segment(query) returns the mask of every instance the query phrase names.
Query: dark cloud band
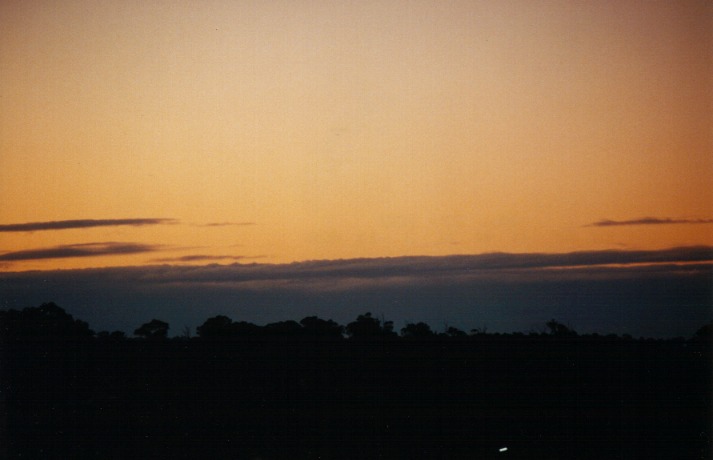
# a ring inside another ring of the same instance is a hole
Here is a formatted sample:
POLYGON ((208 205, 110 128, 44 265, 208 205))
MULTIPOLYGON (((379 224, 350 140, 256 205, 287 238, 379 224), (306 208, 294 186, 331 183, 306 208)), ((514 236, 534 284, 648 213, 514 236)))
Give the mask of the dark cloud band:
POLYGON ((177 223, 177 220, 164 218, 135 218, 131 219, 92 219, 70 220, 22 223, 16 224, 8 224, 0 225, 0 232, 18 232, 41 231, 55 230, 74 229, 97 227, 116 226, 139 226, 177 223))
POLYGON ((135 243, 103 242, 101 243, 92 243, 68 245, 62 245, 46 248, 35 249, 11 252, 0 254, 0 261, 8 262, 15 261, 47 259, 87 257, 130 254, 157 251, 161 246, 135 243))
POLYGON ((679 224, 709 224, 713 223, 713 219, 677 219, 667 218, 645 217, 639 219, 619 221, 611 220, 603 220, 592 223, 586 226, 593 227, 629 226, 638 225, 656 225, 679 224))

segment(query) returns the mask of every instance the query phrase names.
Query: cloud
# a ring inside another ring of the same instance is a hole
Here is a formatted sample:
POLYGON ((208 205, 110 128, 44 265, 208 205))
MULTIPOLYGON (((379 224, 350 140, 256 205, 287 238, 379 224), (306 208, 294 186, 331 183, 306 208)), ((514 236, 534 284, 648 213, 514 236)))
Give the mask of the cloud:
POLYGON ((61 245, 52 247, 10 252, 0 254, 0 261, 15 261, 64 258, 89 257, 112 255, 130 254, 157 251, 162 246, 134 243, 103 242, 101 243, 90 243, 66 245, 61 245))
POLYGON ((678 224, 709 224, 713 223, 713 219, 679 219, 667 218, 646 217, 638 219, 620 221, 610 220, 602 220, 586 225, 592 227, 628 226, 637 225, 655 225, 678 224))
POLYGON ((165 263, 178 262, 198 262, 228 260, 232 260, 236 261, 240 260, 261 258, 265 256, 245 256, 223 255, 214 255, 195 254, 191 255, 187 255, 178 257, 174 257, 153 259, 153 262, 165 263))
MULTIPOLYGON (((713 246, 690 246, 655 250, 614 250, 582 251, 566 253, 488 253, 475 255, 417 256, 306 261, 281 264, 234 263, 229 265, 187 266, 155 266, 129 267, 125 274, 139 273, 141 278, 149 277, 155 282, 173 283, 180 282, 209 283, 224 282, 235 283, 253 281, 284 281, 303 282, 307 280, 364 279, 435 279, 440 277, 498 275, 537 271, 567 270, 574 273, 576 269, 592 270, 610 266, 625 267, 647 265, 693 264, 713 261, 713 246)), ((8 261, 49 258, 93 256, 157 251, 163 246, 134 243, 117 243, 109 242, 68 245, 0 254, 0 261, 8 261)), ((232 260, 255 259, 263 256, 245 256, 192 254, 184 256, 156 259, 155 262, 189 262, 234 259, 232 260)))
POLYGON ((171 283, 177 282, 210 283, 223 282, 227 283, 284 281, 294 283, 323 280, 335 287, 339 285, 337 281, 361 279, 366 280, 406 279, 431 280, 442 278, 485 276, 501 276, 505 273, 511 273, 539 271, 556 269, 562 270, 589 269, 606 266, 627 266, 645 264, 684 264, 713 261, 713 246, 693 246, 648 251, 622 250, 586 251, 567 253, 529 253, 521 254, 495 253, 475 255, 460 255, 433 257, 421 256, 386 258, 308 261, 285 264, 237 264, 215 267, 176 267, 172 270, 146 268, 153 281, 171 283))
POLYGON ((186 325, 194 328, 210 317, 220 314, 260 324, 315 315, 345 324, 367 310, 395 321, 425 321, 437 329, 445 322, 465 330, 486 325, 493 331, 526 331, 552 318, 572 324, 578 331, 630 333, 636 336, 663 336, 688 335, 710 319, 713 303, 713 246, 699 246, 650 251, 587 251, 562 254, 493 254, 310 261, 286 264, 237 263, 226 265, 165 265, 0 273, 0 308, 19 308, 52 300, 97 329, 130 331, 153 316, 168 322, 177 330, 186 325))
POLYGON ((160 218, 134 218, 132 219, 93 219, 71 220, 36 222, 0 225, 0 232, 25 232, 36 231, 59 230, 110 226, 137 226, 167 224, 177 223, 178 221, 174 219, 160 218))

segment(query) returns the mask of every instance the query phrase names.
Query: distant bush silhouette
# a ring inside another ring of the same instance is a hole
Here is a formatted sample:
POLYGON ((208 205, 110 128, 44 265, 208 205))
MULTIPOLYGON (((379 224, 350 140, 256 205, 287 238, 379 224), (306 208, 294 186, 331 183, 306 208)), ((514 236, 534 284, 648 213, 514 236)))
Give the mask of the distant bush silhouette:
POLYGON ((551 335, 555 337, 576 337, 577 333, 573 330, 561 323, 553 319, 546 323, 546 325, 549 329, 551 335))
POLYGON ((76 339, 89 338, 94 335, 86 322, 75 319, 54 303, 43 303, 38 307, 27 307, 20 311, 12 309, 5 311, 0 311, 0 334, 5 340, 38 339, 48 340, 53 339, 76 339))
POLYGON ((345 329, 348 336, 355 339, 395 337, 397 335, 393 330, 393 321, 385 321, 383 322, 376 318, 372 317, 371 313, 368 312, 362 315, 359 315, 355 321, 348 324, 345 329))
POLYGON ((694 337, 695 339, 708 341, 713 340, 713 321, 704 325, 697 330, 694 337))
POLYGON ((418 339, 431 338, 435 337, 435 333, 431 329, 429 325, 423 322, 419 322, 417 323, 408 323, 405 327, 401 329, 401 336, 405 338, 418 339))
POLYGON ((233 321, 228 317, 223 315, 220 315, 207 319, 202 325, 197 327, 196 331, 199 337, 204 338, 225 338, 235 335, 232 327, 233 321))
POLYGON ((263 328, 263 333, 268 336, 275 337, 300 337, 302 334, 302 326, 297 322, 293 320, 290 320, 284 321, 266 324, 263 328))
POLYGON ((95 335, 98 340, 113 341, 121 341, 126 339, 126 334, 122 331, 114 331, 110 333, 109 331, 101 331, 95 335))
POLYGON ((134 335, 146 338, 144 339, 159 340, 166 339, 168 332, 169 328, 169 324, 163 321, 156 319, 152 319, 151 321, 142 325, 134 331, 134 335))
POLYGON ((253 338, 301 338, 322 339, 326 338, 339 339, 343 338, 345 328, 332 320, 325 320, 315 316, 305 317, 299 323, 293 320, 281 321, 260 326, 247 322, 235 322, 226 316, 220 315, 208 319, 196 330, 199 337, 205 339, 253 338))
MULTIPOLYGON (((287 320, 270 323, 263 326, 244 321, 235 321, 222 314, 207 319, 196 330, 198 337, 204 339, 252 337, 257 338, 326 338, 339 339, 345 336, 355 339, 364 338, 395 338, 399 337, 394 331, 393 321, 385 321, 374 317, 368 312, 360 315, 345 327, 332 320, 327 320, 314 316, 308 316, 299 321, 287 320)), ((107 341, 117 341, 128 340, 124 331, 101 331, 95 334, 86 322, 76 319, 52 301, 36 307, 27 307, 21 310, 0 310, 0 337, 4 340, 39 339, 45 340, 91 338, 107 341)), ((579 337, 591 340, 635 340, 629 333, 624 335, 591 333, 580 336, 576 331, 553 318, 545 323, 546 332, 489 333, 486 327, 472 329, 470 334, 451 325, 440 333, 433 332, 429 324, 423 322, 407 323, 400 331, 400 337, 405 339, 418 338, 462 339, 497 338, 579 337)), ((134 330, 134 335, 144 339, 166 339, 170 328, 168 323, 155 318, 134 330)), ((697 329, 689 340, 704 341, 713 340, 713 320, 697 329)), ((182 339, 190 339, 190 329, 185 327, 182 339)), ((670 339, 655 339, 682 341, 687 339, 679 337, 670 339)))
POLYGON ((302 325, 305 336, 312 338, 342 338, 345 328, 332 320, 324 320, 315 316, 311 316, 301 319, 300 324, 302 325))
POLYGON ((447 330, 443 333, 446 337, 453 338, 465 338, 468 336, 466 332, 457 328, 451 326, 446 329, 447 330))
POLYGON ((208 319, 200 326, 196 330, 199 337, 203 339, 220 339, 237 338, 258 337, 263 334, 264 328, 248 322, 243 321, 235 322, 227 316, 219 315, 208 319))

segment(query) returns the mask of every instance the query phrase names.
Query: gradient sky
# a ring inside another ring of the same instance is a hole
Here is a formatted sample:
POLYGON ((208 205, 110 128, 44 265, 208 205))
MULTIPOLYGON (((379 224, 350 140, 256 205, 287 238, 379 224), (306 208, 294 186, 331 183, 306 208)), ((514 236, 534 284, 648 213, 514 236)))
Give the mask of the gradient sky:
POLYGON ((508 252, 561 252, 615 248, 644 249, 713 244, 713 7, 709 1, 452 1, 258 1, 254 2, 10 1, 0 2, 0 254, 0 271, 154 264, 253 261, 276 263, 315 259, 508 252), (34 231, 12 229, 23 223, 34 231), (591 225, 611 221, 620 225, 591 225))
POLYGON ((713 317, 713 6, 710 1, 258 1, 4 1, 0 10, 0 308, 19 308, 53 300, 97 329, 131 330, 155 316, 171 323, 174 332, 217 314, 260 323, 318 315, 345 323, 368 310, 397 321, 426 321, 439 331, 445 323, 466 329, 485 326, 502 331, 537 329, 553 316, 579 330, 663 336, 690 334, 713 317))

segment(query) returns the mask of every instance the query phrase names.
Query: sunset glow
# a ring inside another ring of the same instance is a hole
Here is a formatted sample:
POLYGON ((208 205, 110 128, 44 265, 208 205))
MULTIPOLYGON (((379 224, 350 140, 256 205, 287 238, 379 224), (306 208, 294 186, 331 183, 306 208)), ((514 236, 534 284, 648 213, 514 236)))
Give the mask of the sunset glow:
POLYGON ((512 455, 533 458, 713 458, 710 441, 713 322, 713 0, 0 0, 0 389, 0 458, 399 458, 487 458, 512 455))
POLYGON ((339 258, 547 251, 556 252, 618 248, 649 249, 713 243, 713 130, 713 9, 709 2, 489 2, 309 2, 88 2, 10 1, 0 4, 0 225, 91 219, 172 219, 152 225, 122 225, 0 232, 0 254, 90 243, 131 243, 151 246, 151 251, 78 257, 1 260, 2 271, 153 264, 158 260, 188 263, 249 261, 276 262, 339 258), (600 220, 630 221, 649 217, 690 221, 660 225, 592 226, 600 220))

